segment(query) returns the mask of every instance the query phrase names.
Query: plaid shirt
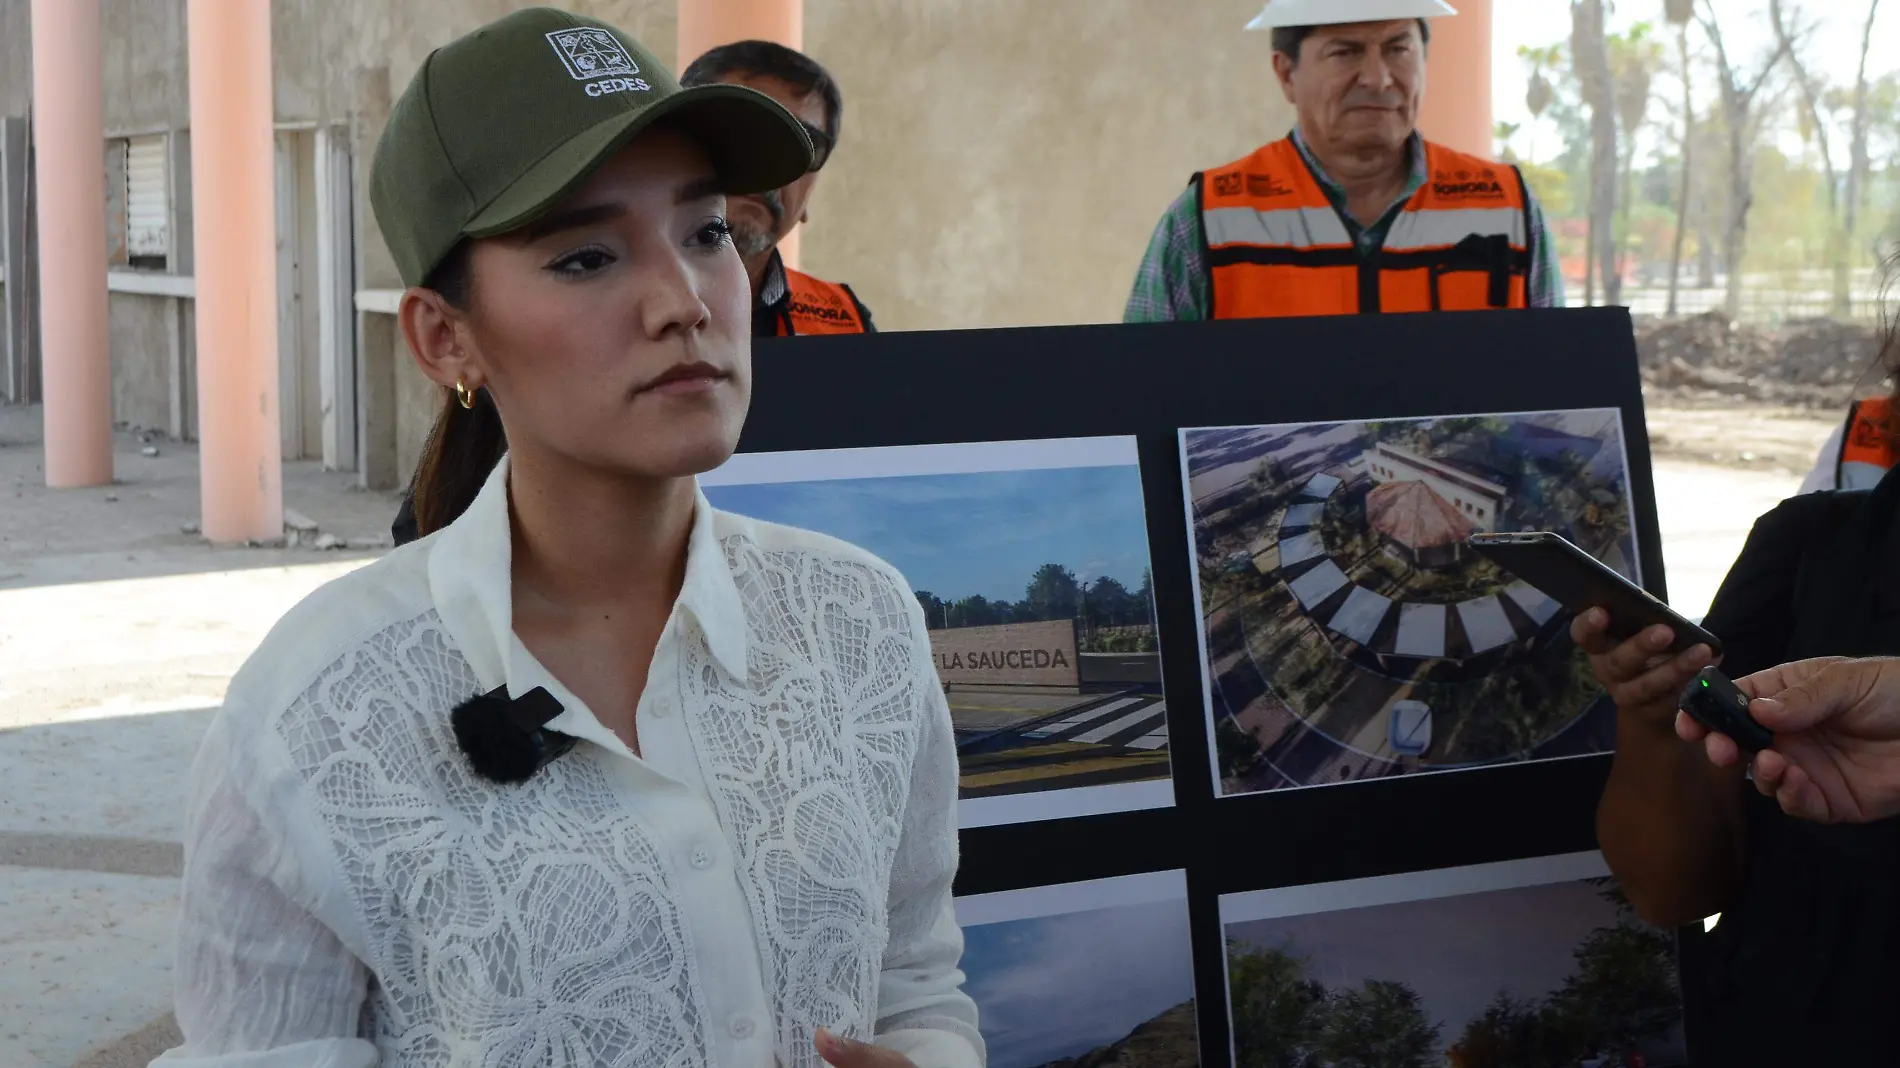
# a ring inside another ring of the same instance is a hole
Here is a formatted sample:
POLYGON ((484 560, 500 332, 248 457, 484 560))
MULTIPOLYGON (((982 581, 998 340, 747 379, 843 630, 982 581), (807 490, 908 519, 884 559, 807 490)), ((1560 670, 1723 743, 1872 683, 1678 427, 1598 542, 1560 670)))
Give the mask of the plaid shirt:
MULTIPOLYGON (((1204 244, 1195 191, 1191 186, 1176 199, 1157 227, 1139 269, 1124 315, 1125 323, 1211 319, 1212 299, 1208 283, 1204 244)), ((1410 178, 1397 200, 1375 225, 1365 228, 1347 211, 1347 197, 1311 152, 1296 127, 1291 138, 1351 234, 1362 257, 1370 258, 1381 249, 1392 223, 1428 178, 1422 139, 1415 132, 1408 147, 1410 178)), ((1531 307, 1563 307, 1563 282, 1555 247, 1539 203, 1527 186, 1525 193, 1541 254, 1533 261, 1527 295, 1531 307)))

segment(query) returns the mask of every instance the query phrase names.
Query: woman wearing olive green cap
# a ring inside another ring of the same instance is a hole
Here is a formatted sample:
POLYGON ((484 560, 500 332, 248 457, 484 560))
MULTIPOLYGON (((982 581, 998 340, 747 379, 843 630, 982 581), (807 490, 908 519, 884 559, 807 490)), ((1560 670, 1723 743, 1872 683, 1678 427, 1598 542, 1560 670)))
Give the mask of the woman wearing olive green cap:
POLYGON ((974 1068, 984 1060, 950 896, 957 860, 955 743, 919 608, 901 574, 858 548, 713 510, 694 481, 733 453, 749 399, 749 285, 723 220, 724 196, 781 186, 808 167, 811 146, 796 120, 765 97, 729 84, 685 90, 629 36, 602 23, 543 8, 515 13, 433 53, 395 107, 374 161, 371 202, 406 285, 399 321, 420 367, 448 396, 416 486, 424 538, 319 590, 285 617, 234 680, 193 770, 176 978, 182 1045, 157 1063, 200 1068, 807 1066, 974 1068))

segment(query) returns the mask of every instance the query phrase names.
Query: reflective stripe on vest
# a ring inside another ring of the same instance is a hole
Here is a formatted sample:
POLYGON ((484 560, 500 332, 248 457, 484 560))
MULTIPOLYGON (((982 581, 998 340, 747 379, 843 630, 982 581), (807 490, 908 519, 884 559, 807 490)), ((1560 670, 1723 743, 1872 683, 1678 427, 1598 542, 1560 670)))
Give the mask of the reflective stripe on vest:
POLYGON ((1244 159, 1198 176, 1197 185, 1215 319, 1527 307, 1533 241, 1523 180, 1514 168, 1425 143, 1429 181, 1403 206, 1376 257, 1361 257, 1346 225, 1290 137, 1268 145, 1244 159))
POLYGON ((778 335, 821 335, 860 334, 865 332, 865 325, 856 302, 844 286, 823 281, 786 267, 784 272, 789 292, 787 311, 778 324, 778 335))
POLYGON ((1837 467, 1837 487, 1844 490, 1873 488, 1900 459, 1889 432, 1894 415, 1892 397, 1865 399, 1852 407, 1844 433, 1841 454, 1837 467))

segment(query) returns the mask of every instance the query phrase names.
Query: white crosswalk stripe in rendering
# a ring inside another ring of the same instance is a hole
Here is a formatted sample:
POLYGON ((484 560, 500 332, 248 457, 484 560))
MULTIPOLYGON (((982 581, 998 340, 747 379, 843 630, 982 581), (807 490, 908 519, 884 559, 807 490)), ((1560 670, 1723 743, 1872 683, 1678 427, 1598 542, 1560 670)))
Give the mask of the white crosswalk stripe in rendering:
POLYGON ((1144 698, 1133 697, 1118 699, 1083 711, 1059 721, 1027 732, 1027 737, 1040 738, 1067 737, 1105 716, 1141 702, 1144 698))
POLYGON ((1151 751, 1165 747, 1168 743, 1165 701, 1155 696, 1134 696, 1113 699, 1026 732, 1025 737, 1041 741, 1071 741, 1081 743, 1111 745, 1151 751))

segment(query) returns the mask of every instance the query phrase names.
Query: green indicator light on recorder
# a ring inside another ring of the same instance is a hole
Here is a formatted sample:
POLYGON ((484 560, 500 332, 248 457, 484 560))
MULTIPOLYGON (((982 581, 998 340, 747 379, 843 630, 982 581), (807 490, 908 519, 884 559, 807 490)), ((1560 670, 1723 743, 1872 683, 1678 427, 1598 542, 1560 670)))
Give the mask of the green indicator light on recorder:
POLYGON ((1701 686, 1706 689, 1710 687, 1710 683, 1705 679, 1701 681, 1701 686))

